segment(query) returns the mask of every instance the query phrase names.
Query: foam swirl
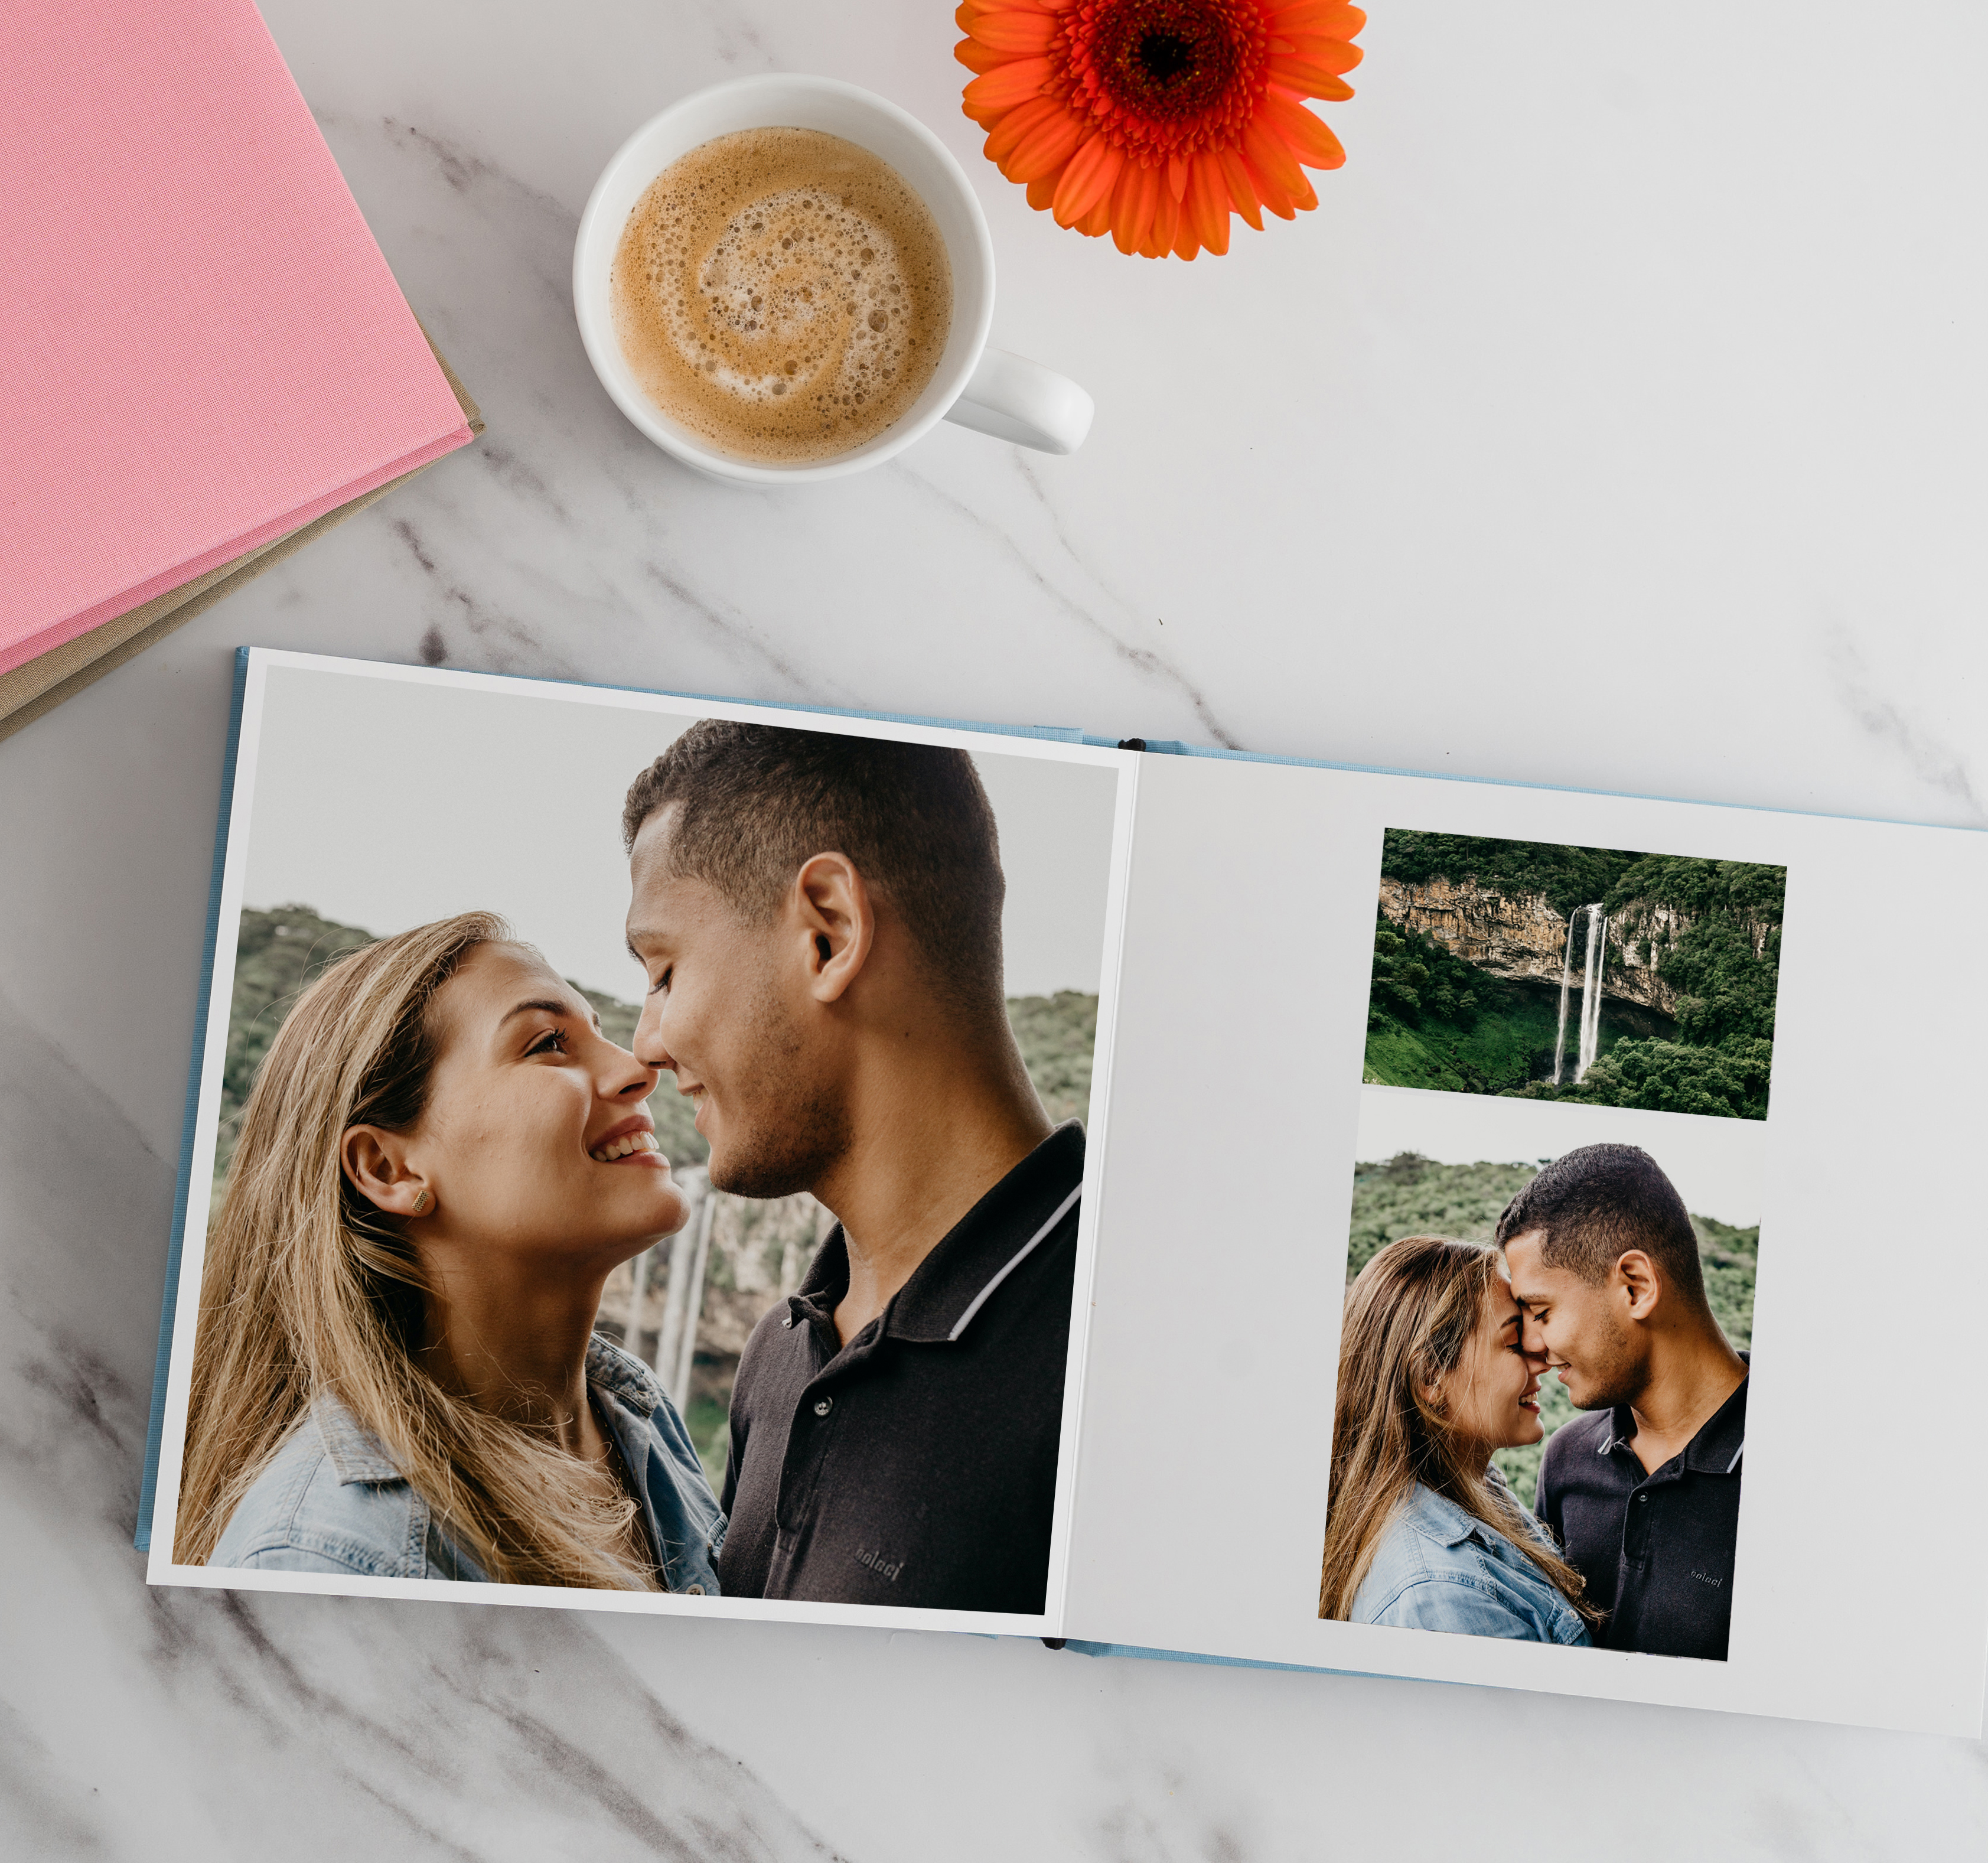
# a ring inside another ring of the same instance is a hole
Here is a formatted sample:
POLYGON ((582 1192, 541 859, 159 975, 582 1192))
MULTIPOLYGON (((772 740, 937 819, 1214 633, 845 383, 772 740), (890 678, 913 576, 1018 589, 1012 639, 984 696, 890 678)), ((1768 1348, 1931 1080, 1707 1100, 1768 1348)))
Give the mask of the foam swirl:
POLYGON ((858 445, 900 418, 929 380, 942 350, 950 313, 951 282, 943 242, 924 203, 888 164, 853 144, 819 132, 783 129, 743 131, 702 145, 664 171, 632 213, 617 255, 614 292, 617 335, 645 390, 664 411, 725 450, 752 459, 787 462, 830 457, 858 445))

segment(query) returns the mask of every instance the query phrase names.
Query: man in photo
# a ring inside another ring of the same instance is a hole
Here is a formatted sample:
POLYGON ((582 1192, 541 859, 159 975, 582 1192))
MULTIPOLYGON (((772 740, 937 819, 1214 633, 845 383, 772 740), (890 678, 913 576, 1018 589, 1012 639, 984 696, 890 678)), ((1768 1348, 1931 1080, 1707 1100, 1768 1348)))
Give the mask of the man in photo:
POLYGON ((1586 1581, 1587 1600, 1608 1614, 1596 1641, 1604 1648, 1723 1661, 1729 1645, 1749 1365, 1723 1334, 1706 1300, 1695 1233, 1679 1194, 1650 1155, 1634 1146, 1600 1145, 1577 1148, 1544 1168, 1507 1205, 1495 1232, 1524 1314, 1522 1349, 1557 1373, 1576 1408, 1593 1413, 1560 1429, 1547 1444, 1534 1508, 1586 1581))
POLYGON ((809 1191, 839 1219, 796 1294, 762 1317, 742 1352, 732 1395, 720 1584, 728 1595, 1037 1614, 1045 1604, 1085 1141, 1075 1122, 1051 1130, 1006 1020, 1002 950, 1002 875, 994 814, 969 757, 956 750, 711 719, 692 727, 633 783, 624 814, 633 888, 627 940, 648 981, 634 1050, 694 1101, 715 1188, 761 1199, 809 1191))

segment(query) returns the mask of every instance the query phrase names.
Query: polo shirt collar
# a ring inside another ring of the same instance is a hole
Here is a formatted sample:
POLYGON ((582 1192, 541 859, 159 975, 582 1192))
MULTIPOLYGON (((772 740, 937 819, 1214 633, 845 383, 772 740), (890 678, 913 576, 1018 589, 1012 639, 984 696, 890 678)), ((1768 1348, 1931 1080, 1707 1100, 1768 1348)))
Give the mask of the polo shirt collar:
MULTIPOLYGON (((1079 1202, 1086 1144, 1081 1125, 1073 1120, 1058 1127, 970 1209, 925 1258, 884 1311, 884 1335, 911 1343, 947 1343, 958 1340, 1004 1282, 1043 1243, 1079 1202)), ((846 1237, 838 1222, 789 1306, 796 1321, 824 1321, 846 1290, 849 1279, 846 1237)))
POLYGON ((1747 1392, 1750 1379, 1750 1372, 1688 1445, 1682 1458, 1685 1468, 1693 1472, 1715 1474, 1737 1473, 1743 1449, 1747 1392))
MULTIPOLYGON (((1683 1469, 1694 1473, 1726 1474, 1737 1473, 1743 1451, 1747 1393, 1750 1380, 1750 1352, 1740 1354, 1749 1365, 1749 1374, 1694 1436, 1679 1458, 1683 1469)), ((1633 1455, 1631 1447, 1638 1429, 1631 1407, 1620 1405, 1611 1410, 1610 1435, 1598 1445, 1598 1452, 1606 1456, 1618 1449, 1633 1455)))

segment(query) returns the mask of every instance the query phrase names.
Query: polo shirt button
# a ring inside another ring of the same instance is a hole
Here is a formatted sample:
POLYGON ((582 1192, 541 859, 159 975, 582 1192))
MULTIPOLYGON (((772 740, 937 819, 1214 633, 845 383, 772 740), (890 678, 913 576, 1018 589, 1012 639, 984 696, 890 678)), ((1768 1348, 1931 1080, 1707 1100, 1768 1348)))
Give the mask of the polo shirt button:
POLYGON ((782 1318, 781 1324, 783 1328, 791 1328, 793 1324, 793 1317, 790 1312, 782 1318))
POLYGON ((700 1583, 694 1583, 686 1587, 686 1595, 701 1596, 704 1594, 704 1588, 700 1583))
POLYGON ((813 1408, 816 1416, 827 1416, 833 1407, 833 1398, 825 1396, 817 1401, 813 1408))

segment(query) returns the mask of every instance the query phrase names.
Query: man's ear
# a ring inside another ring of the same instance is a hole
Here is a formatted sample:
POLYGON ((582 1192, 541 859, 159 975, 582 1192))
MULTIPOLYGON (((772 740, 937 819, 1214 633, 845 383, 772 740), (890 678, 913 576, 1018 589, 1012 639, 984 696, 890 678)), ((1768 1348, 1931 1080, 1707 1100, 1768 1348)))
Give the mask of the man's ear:
POLYGON ((435 1200, 425 1180, 408 1168, 405 1135, 360 1124, 347 1129, 340 1141, 340 1161, 345 1176, 361 1194, 385 1213, 410 1219, 432 1210, 435 1200))
POLYGON ((1615 1264, 1614 1276, 1627 1303, 1628 1317, 1641 1323, 1649 1320, 1662 1297, 1662 1281, 1652 1258, 1639 1249, 1624 1252, 1615 1264))
POLYGON ((827 853, 813 857, 799 870, 792 898, 806 943, 810 993, 822 1003, 838 1000, 860 973, 873 948, 876 929, 874 907, 868 887, 854 864, 842 854, 827 853))

